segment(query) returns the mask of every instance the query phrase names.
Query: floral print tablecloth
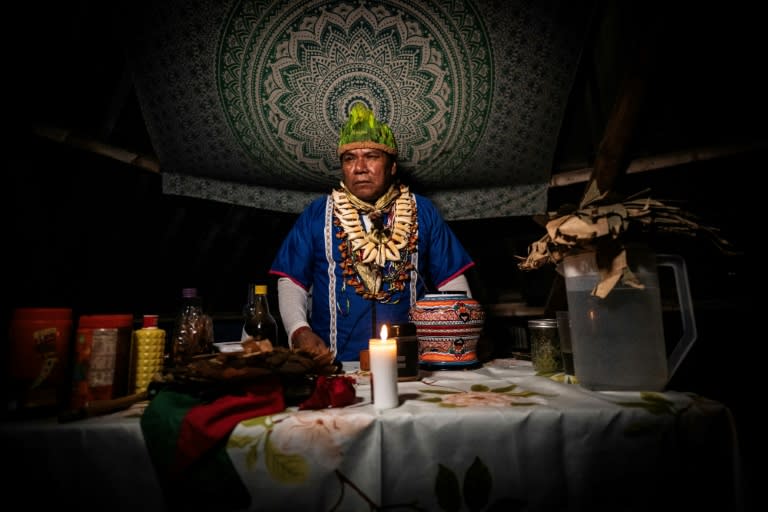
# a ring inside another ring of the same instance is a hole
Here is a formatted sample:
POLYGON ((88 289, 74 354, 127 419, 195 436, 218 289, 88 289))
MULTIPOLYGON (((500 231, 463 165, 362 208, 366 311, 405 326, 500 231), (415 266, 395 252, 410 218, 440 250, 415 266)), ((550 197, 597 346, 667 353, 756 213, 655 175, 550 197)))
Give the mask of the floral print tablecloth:
POLYGON ((400 406, 380 411, 372 407, 369 375, 355 370, 357 402, 347 408, 306 411, 290 410, 241 422, 230 435, 226 450, 252 498, 251 510, 563 510, 644 510, 659 505, 704 506, 730 510, 739 505, 738 446, 730 411, 721 404, 693 394, 678 392, 592 392, 570 382, 561 375, 536 375, 528 361, 496 360, 475 371, 423 373, 420 381, 398 383, 400 406))

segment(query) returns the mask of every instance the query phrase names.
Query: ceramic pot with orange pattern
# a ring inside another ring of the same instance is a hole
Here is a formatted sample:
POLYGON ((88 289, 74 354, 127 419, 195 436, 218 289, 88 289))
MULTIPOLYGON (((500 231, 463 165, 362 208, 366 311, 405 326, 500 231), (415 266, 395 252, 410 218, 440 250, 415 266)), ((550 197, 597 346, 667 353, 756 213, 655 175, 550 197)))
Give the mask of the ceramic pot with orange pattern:
POLYGON ((409 313, 410 321, 416 325, 419 350, 418 358, 420 367, 427 370, 455 370, 476 368, 481 365, 477 355, 477 345, 485 318, 485 313, 479 302, 462 292, 444 292, 427 294, 413 305, 409 313))

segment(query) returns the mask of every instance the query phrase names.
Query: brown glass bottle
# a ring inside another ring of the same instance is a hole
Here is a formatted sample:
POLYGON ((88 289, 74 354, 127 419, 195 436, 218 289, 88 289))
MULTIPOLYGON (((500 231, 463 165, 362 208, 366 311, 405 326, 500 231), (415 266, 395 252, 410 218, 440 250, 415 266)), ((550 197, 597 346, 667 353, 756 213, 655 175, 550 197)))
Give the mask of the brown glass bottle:
POLYGON ((243 312, 244 322, 241 341, 244 341, 250 338, 257 341, 269 340, 274 347, 279 346, 278 333, 278 325, 270 310, 267 292, 268 290, 267 285, 251 285, 249 288, 249 298, 243 312))

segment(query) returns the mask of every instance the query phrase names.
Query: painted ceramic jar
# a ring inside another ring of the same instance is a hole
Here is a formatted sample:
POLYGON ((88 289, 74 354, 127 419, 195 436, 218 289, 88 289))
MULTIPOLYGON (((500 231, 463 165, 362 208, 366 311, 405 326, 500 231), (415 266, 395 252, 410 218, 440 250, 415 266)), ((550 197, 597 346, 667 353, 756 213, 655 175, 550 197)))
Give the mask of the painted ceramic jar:
POLYGON ((460 292, 427 294, 415 303, 410 312, 410 321, 416 325, 419 349, 419 365, 426 369, 464 369, 476 367, 480 365, 477 355, 477 344, 485 319, 485 313, 479 302, 460 292))

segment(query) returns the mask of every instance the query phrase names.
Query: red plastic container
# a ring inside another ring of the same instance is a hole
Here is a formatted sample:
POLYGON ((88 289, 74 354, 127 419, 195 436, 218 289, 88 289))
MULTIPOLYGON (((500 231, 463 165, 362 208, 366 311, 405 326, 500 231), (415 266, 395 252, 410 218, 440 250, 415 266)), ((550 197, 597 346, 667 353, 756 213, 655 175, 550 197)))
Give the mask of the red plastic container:
POLYGON ((83 315, 79 318, 76 336, 72 394, 71 404, 74 409, 82 408, 93 400, 107 400, 128 395, 131 345, 133 330, 133 316, 129 314, 108 314, 106 315, 83 315))
POLYGON ((18 308, 13 311, 9 329, 10 352, 9 356, 10 400, 8 404, 9 412, 24 410, 35 410, 61 407, 68 379, 68 367, 72 329, 72 308, 18 308))

